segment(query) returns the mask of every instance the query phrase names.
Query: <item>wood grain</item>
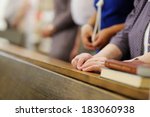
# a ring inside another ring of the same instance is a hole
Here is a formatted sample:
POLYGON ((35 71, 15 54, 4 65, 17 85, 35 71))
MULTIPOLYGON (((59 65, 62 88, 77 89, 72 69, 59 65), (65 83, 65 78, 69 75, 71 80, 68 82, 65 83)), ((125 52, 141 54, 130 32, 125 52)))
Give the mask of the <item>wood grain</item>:
POLYGON ((92 100, 105 99, 129 99, 119 95, 90 85, 73 79, 63 75, 44 69, 40 67, 24 61, 11 56, 0 52, 0 71, 1 75, 0 80, 0 99, 31 99, 29 100, 36 99, 62 99, 77 99, 75 100, 82 99, 87 100, 94 99, 92 100))
POLYGON ((114 92, 114 94, 118 94, 123 96, 128 97, 132 99, 148 99, 149 93, 148 95, 149 90, 147 89, 142 89, 136 88, 129 86, 116 82, 102 78, 101 79, 99 74, 90 73, 79 71, 75 69, 68 63, 66 63, 62 61, 47 57, 47 56, 39 54, 40 53, 32 52, 27 50, 13 45, 8 45, 10 46, 6 46, 0 47, 1 52, 2 51, 18 57, 24 60, 39 66, 41 67, 55 72, 72 78, 78 80, 85 82, 89 84, 100 88, 109 91, 114 92))

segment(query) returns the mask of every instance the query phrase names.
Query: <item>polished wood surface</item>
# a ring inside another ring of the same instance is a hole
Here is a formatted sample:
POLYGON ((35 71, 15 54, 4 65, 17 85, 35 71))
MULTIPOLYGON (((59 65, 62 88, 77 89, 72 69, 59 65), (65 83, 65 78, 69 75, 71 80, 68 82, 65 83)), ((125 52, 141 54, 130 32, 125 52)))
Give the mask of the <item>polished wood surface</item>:
POLYGON ((118 95, 106 90, 98 88, 82 82, 80 81, 75 80, 69 77, 44 69, 40 67, 11 56, 7 54, 0 52, 0 71, 1 75, 0 80, 0 99, 62 99, 102 99, 128 99, 123 96, 118 95))
POLYGON ((113 94, 124 96, 125 98, 127 97, 131 99, 148 99, 149 93, 148 95, 149 90, 147 89, 142 89, 136 88, 129 86, 116 82, 112 81, 102 78, 101 79, 99 74, 88 73, 86 72, 79 71, 73 68, 72 67, 69 63, 65 63, 65 62, 54 59, 48 57, 35 52, 32 52, 22 48, 11 45, 7 45, 9 46, 2 46, 1 45, 0 50, 6 53, 8 53, 17 57, 21 58, 21 59, 29 62, 36 65, 46 69, 57 73, 70 78, 75 79, 78 81, 81 81, 86 83, 92 86, 98 87, 99 89, 103 89, 110 92, 113 92, 113 94))

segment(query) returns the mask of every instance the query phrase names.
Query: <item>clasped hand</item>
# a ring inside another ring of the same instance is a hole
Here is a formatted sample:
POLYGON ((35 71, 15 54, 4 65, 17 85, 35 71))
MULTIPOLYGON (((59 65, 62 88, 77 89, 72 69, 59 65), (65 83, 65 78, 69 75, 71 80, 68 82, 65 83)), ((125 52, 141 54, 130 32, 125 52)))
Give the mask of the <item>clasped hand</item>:
POLYGON ((93 56, 87 53, 82 53, 84 54, 81 54, 75 57, 72 61, 72 63, 73 67, 79 70, 89 72, 99 72, 101 71, 101 67, 104 67, 104 64, 107 59, 106 57, 102 57, 96 56, 98 55, 93 56))

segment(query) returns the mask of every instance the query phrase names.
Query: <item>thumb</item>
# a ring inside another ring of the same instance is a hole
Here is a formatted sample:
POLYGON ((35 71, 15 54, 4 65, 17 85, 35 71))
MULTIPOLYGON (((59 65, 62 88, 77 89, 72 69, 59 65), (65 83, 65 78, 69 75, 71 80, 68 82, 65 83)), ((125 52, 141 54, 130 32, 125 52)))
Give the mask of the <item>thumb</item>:
POLYGON ((96 47, 100 45, 101 43, 101 39, 97 34, 95 41, 91 44, 95 47, 96 47))
POLYGON ((88 34, 91 36, 93 33, 93 29, 91 28, 88 29, 88 34))
POLYGON ((90 33, 91 36, 93 34, 93 30, 91 28, 90 33))

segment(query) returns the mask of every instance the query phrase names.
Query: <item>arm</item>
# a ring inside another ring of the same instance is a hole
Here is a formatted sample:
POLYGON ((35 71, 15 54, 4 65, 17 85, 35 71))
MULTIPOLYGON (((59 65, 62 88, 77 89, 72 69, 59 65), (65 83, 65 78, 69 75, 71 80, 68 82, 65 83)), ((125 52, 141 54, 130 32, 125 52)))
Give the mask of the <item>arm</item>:
POLYGON ((122 57, 122 53, 120 49, 116 46, 112 44, 109 44, 97 54, 93 56, 87 53, 83 53, 75 57, 72 61, 73 68, 74 67, 78 69, 78 70, 89 71, 96 71, 96 72, 100 70, 100 67, 104 65, 104 61, 107 59, 118 59, 118 60, 122 57))
POLYGON ((91 16, 87 23, 88 24, 92 26, 93 27, 94 27, 96 20, 97 12, 95 12, 93 16, 91 16))
POLYGON ((20 23, 24 17, 27 11, 29 6, 28 1, 29 0, 24 0, 21 5, 19 9, 19 12, 17 12, 13 22, 12 21, 12 26, 17 28, 20 23))
POLYGON ((128 16, 125 23, 125 28, 121 31, 115 36, 111 39, 110 43, 115 45, 122 51, 123 57, 122 59, 128 59, 130 58, 129 43, 128 45, 129 41, 128 43, 129 40, 128 39, 129 33, 132 29, 133 26, 139 15, 138 15, 140 12, 139 7, 143 6, 145 4, 143 1, 143 4, 141 0, 140 2, 137 0, 135 0, 134 7, 134 8, 130 14, 128 16))
POLYGON ((148 53, 147 53, 141 56, 135 58, 138 58, 139 60, 144 62, 145 63, 150 63, 150 52, 148 53))
MULTIPOLYGON (((50 37, 60 32, 61 31, 71 27, 75 26, 75 22, 74 24, 71 13, 70 4, 70 0, 69 0, 64 4, 67 4, 63 7, 66 7, 64 11, 63 10, 63 14, 60 10, 61 13, 59 14, 56 13, 56 15, 52 24, 47 25, 43 30, 42 28, 42 35, 43 37, 47 37, 51 36, 50 37)), ((58 13, 60 9, 59 8, 60 0, 56 0, 55 2, 54 0, 55 8, 54 8, 56 12, 58 8, 58 13)))
POLYGON ((114 25, 110 27, 104 29, 100 31, 97 35, 95 40, 92 44, 94 47, 100 49, 98 48, 102 48, 108 44, 111 38, 124 28, 124 24, 116 24, 118 25, 114 25))
POLYGON ((91 17, 88 22, 88 23, 83 26, 82 27, 81 32, 81 36, 82 42, 85 48, 90 50, 94 50, 97 48, 94 48, 91 42, 91 38, 93 33, 93 28, 95 24, 96 18, 96 11, 95 14, 92 16, 91 17))
POLYGON ((71 60, 78 54, 80 46, 81 32, 80 28, 78 28, 78 32, 75 40, 75 43, 70 55, 70 60, 71 60))
POLYGON ((124 28, 124 24, 116 24, 118 25, 114 25, 108 28, 109 33, 111 37, 113 36, 124 28))
MULTIPOLYGON (((70 7, 70 0, 68 0, 67 4, 66 2, 67 6, 66 4, 66 10, 63 12, 65 13, 63 13, 58 16, 57 15, 53 23, 54 29, 54 30, 53 34, 55 34, 62 30, 64 30, 70 27, 71 27, 75 26, 75 22, 74 24, 71 14, 71 9, 70 11, 71 7, 70 9, 71 5, 70 7)), ((59 4, 61 4, 60 2, 59 4)))
POLYGON ((103 48, 99 53, 93 56, 94 57, 106 57, 108 59, 114 59, 119 60, 122 58, 122 54, 121 50, 115 45, 113 44, 109 44, 103 48))
POLYGON ((14 4, 14 2, 17 2, 14 0, 10 0, 8 3, 5 15, 5 18, 10 26, 16 28, 17 28, 19 24, 23 18, 25 14, 28 7, 28 0, 16 1, 18 2, 14 4))

